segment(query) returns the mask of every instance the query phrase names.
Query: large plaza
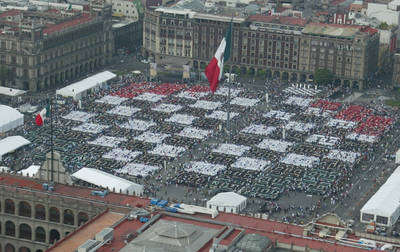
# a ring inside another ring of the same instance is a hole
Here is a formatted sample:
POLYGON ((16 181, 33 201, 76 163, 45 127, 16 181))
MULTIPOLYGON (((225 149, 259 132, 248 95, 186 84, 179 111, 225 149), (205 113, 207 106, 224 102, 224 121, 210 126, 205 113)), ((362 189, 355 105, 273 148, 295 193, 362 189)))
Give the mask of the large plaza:
MULTIPOLYGON (((233 83, 230 92, 224 82, 214 95, 205 84, 194 84, 146 82, 143 77, 127 75, 116 80, 104 89, 83 98, 80 104, 70 99, 58 97, 53 109, 54 131, 54 149, 61 153, 64 166, 72 173, 84 167, 96 168, 134 181, 145 185, 145 195, 154 196, 167 185, 183 186, 187 190, 194 190, 206 197, 222 191, 234 191, 250 198, 269 202, 272 209, 279 209, 275 203, 285 195, 292 192, 314 195, 319 199, 341 200, 352 186, 354 175, 384 151, 383 138, 390 136, 395 124, 395 112, 376 106, 358 105, 333 101, 326 98, 326 91, 310 85, 294 83, 284 84, 274 81, 266 81, 264 88, 253 88, 233 83)), ((42 128, 34 125, 34 117, 29 117, 23 128, 19 128, 11 134, 19 134, 31 141, 32 145, 22 148, 23 160, 16 161, 12 154, 3 158, 2 165, 12 167, 17 162, 23 169, 32 164, 42 164, 46 152, 50 151, 50 130, 49 119, 42 128)), ((164 196, 179 201, 183 199, 173 193, 168 193, 164 196)))

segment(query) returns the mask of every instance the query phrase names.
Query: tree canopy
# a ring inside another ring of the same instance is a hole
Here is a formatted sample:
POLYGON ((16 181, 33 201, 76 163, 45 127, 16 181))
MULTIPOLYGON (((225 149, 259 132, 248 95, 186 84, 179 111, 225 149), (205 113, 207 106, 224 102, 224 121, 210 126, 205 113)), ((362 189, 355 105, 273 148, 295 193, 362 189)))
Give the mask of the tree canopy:
POLYGON ((385 22, 382 22, 379 26, 378 28, 382 30, 388 30, 389 29, 389 25, 385 22))
POLYGON ((314 81, 318 83, 319 84, 328 84, 332 82, 334 77, 332 73, 329 70, 325 69, 317 69, 314 74, 314 81))

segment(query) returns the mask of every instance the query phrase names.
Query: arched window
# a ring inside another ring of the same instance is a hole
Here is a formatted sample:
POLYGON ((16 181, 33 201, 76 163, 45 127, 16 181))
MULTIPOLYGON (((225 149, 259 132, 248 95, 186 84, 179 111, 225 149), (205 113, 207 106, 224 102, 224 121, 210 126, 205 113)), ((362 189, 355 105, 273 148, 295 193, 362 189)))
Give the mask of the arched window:
POLYGON ((30 252, 30 249, 26 247, 20 247, 19 252, 30 252))
POLYGON ((50 244, 52 244, 59 240, 60 238, 60 234, 57 230, 53 229, 51 230, 50 231, 50 237, 49 235, 50 239, 50 244))
POLYGON ((67 209, 65 210, 64 211, 64 216, 63 223, 66 224, 70 225, 74 225, 74 215, 72 211, 73 210, 67 209))
POLYGON ((52 222, 60 222, 60 214, 59 210, 55 207, 51 207, 49 210, 49 220, 52 222))
POLYGON ((5 235, 11 236, 15 236, 15 224, 11 221, 7 221, 5 225, 5 235))
POLYGON ((78 226, 79 226, 87 222, 89 219, 88 215, 84 212, 79 212, 78 215, 78 226))
POLYGON ((30 217, 31 217, 31 208, 30 204, 24 201, 20 201, 22 202, 19 202, 19 216, 30 217))
POLYGON ((14 201, 10 199, 6 199, 5 202, 5 213, 11 214, 15 214, 15 208, 14 201))
POLYGON ((35 233, 35 241, 40 242, 46 242, 46 233, 44 228, 42 227, 37 227, 35 233))
POLYGON ((8 243, 5 247, 5 252, 15 252, 15 247, 11 244, 8 243))
POLYGON ((46 218, 46 211, 44 206, 39 204, 35 206, 35 217, 36 219, 45 220, 46 218))
POLYGON ((20 224, 19 229, 20 233, 19 231, 19 238, 31 240, 32 238, 32 231, 30 226, 26 224, 22 223, 24 224, 20 224))

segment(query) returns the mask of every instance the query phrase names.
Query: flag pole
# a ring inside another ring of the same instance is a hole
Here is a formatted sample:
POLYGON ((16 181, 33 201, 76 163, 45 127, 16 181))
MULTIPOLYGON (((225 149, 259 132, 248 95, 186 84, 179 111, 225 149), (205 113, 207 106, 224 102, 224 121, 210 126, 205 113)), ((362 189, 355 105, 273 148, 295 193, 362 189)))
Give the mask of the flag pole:
MULTIPOLYGON (((232 64, 230 64, 230 67, 228 81, 228 99, 227 118, 227 123, 228 137, 229 143, 231 140, 231 131, 230 114, 231 106, 230 102, 231 98, 231 87, 232 69, 232 64)), ((232 52, 232 30, 233 18, 233 14, 232 14, 230 26, 230 49, 232 52)))
POLYGON ((52 98, 51 96, 49 100, 50 110, 50 138, 51 156, 51 180, 53 183, 53 165, 54 153, 53 136, 53 109, 52 102, 52 98))

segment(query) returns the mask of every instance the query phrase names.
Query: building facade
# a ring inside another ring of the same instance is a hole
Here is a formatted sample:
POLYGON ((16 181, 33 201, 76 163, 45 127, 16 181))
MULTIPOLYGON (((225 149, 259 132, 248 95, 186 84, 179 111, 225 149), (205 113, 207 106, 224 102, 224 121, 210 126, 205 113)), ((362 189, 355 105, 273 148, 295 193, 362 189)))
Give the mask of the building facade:
POLYGON ((393 64, 393 68, 392 85, 395 87, 400 87, 400 53, 395 53, 394 56, 393 64))
MULTIPOLYGON (((255 15, 247 18, 234 18, 231 51, 231 58, 226 64, 228 69, 231 65, 234 72, 262 75, 289 80, 302 80, 313 79, 313 75, 316 69, 325 68, 331 71, 335 75, 336 81, 351 86, 356 85, 361 88, 370 75, 376 71, 379 43, 379 35, 377 30, 364 26, 351 26, 332 24, 307 24, 305 20, 293 17, 255 15)), ((189 61, 194 71, 203 71, 221 41, 230 22, 231 18, 182 10, 177 10, 165 8, 148 9, 144 18, 143 41, 143 50, 144 56, 160 64, 163 59, 168 57, 183 58, 189 61)))
POLYGON ((85 75, 108 63, 112 56, 114 45, 113 34, 111 28, 111 6, 104 6, 96 9, 91 6, 90 11, 79 12, 75 11, 70 12, 57 10, 39 11, 8 11, 0 15, 0 28, 2 32, 0 36, 0 61, 2 65, 6 66, 11 76, 7 86, 34 91, 48 89, 85 75))

